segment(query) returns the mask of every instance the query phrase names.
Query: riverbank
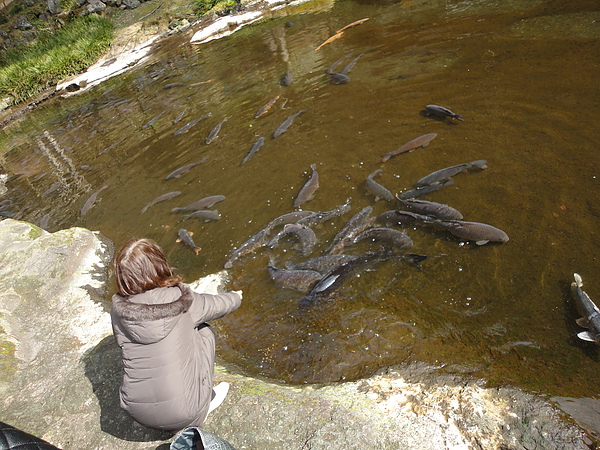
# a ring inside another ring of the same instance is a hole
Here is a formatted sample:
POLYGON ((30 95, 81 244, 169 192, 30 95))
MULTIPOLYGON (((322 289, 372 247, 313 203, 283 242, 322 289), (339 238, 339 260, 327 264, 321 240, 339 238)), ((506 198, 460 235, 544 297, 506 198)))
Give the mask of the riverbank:
MULTIPOLYGON (((108 271, 114 252, 111 243, 96 232, 77 228, 48 233, 32 224, 7 219, 0 222, 0 339, 3 365, 0 374, 0 390, 3 396, 0 409, 3 421, 63 448, 167 449, 173 438, 171 434, 148 429, 135 423, 119 408, 118 391, 121 379, 121 359, 112 332, 106 299, 108 271)), ((546 449, 587 449, 592 442, 584 431, 565 418, 564 414, 546 400, 510 386, 487 388, 483 381, 443 373, 442 368, 413 363, 387 369, 364 380, 318 386, 291 387, 242 375, 232 367, 217 366, 215 382, 229 381, 231 389, 223 404, 210 414, 203 428, 224 438, 236 448, 255 449, 443 449, 477 448, 546 449)), ((191 283, 192 287, 204 292, 218 292, 228 274, 224 271, 191 283)), ((213 325, 218 332, 218 320, 213 325)))

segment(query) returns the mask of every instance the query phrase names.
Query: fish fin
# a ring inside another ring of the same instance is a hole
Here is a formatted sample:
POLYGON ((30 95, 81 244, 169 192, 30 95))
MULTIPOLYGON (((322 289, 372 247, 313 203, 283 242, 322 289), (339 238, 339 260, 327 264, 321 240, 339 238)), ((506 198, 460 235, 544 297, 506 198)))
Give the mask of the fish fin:
POLYGON ((488 243, 490 241, 488 240, 479 240, 475 242, 477 246, 478 245, 484 245, 488 243))
POLYGON ((420 146, 423 148, 427 147, 429 145, 430 141, 426 142, 420 146))
POLYGON ((176 241, 176 243, 178 243, 182 241, 182 239, 181 238, 177 238, 176 241))
POLYGON ((386 162, 390 159, 390 155, 389 154, 385 154, 381 156, 382 160, 382 162, 386 162))
POLYGON ((578 335, 576 336, 582 340, 590 342, 595 342, 595 340, 591 333, 588 331, 584 331, 586 332, 581 332, 577 334, 578 335))
POLYGON ((462 115, 460 114, 455 114, 454 116, 457 120, 464 121, 462 118, 462 115))
POLYGON ((195 234, 193 232, 189 232, 190 236, 193 236, 195 234))
POLYGON ((589 327, 589 321, 587 318, 583 317, 580 318, 576 320, 576 322, 580 327, 587 328, 589 327))

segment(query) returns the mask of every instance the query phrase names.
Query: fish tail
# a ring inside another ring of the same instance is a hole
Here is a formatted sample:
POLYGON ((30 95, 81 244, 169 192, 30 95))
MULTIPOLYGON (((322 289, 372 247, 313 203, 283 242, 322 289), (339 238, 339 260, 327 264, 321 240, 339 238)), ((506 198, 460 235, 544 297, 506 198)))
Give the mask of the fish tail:
POLYGON ((574 278, 575 282, 574 282, 576 286, 580 288, 583 287, 583 283, 582 278, 579 274, 575 273, 574 274, 574 278))
POLYGON ((460 114, 455 114, 455 116, 454 116, 457 120, 464 121, 462 118, 462 115, 460 114))
POLYGON ((197 247, 196 248, 195 246, 194 251, 197 256, 201 250, 201 248, 197 247))

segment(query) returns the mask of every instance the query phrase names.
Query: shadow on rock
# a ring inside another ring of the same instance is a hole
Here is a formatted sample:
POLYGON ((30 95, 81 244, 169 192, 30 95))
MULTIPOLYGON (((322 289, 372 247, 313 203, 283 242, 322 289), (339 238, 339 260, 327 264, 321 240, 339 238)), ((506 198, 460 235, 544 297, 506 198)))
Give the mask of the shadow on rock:
POLYGON ((100 418, 101 430, 120 439, 128 441, 146 442, 172 439, 173 433, 147 428, 137 423, 124 411, 119 407, 119 389, 122 379, 122 364, 120 351, 112 335, 103 339, 84 360, 85 366, 85 373, 92 385, 94 393, 98 399, 101 411, 100 418))

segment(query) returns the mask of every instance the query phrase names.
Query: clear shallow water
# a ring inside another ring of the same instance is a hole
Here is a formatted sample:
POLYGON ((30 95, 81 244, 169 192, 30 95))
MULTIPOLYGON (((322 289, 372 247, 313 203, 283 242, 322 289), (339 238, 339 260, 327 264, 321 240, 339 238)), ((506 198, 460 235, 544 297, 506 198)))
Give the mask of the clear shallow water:
MULTIPOLYGON (((486 158, 489 169, 456 175, 454 184, 424 198, 457 207, 467 220, 489 223, 509 233, 508 244, 465 245, 445 231, 421 225, 406 229, 415 243, 412 252, 430 256, 419 268, 402 261, 385 261, 349 280, 332 300, 304 310, 298 308, 303 293, 274 287, 266 269, 271 259, 281 268, 285 261, 302 259, 290 242, 275 250, 262 249, 236 262, 230 272, 232 288, 245 290, 242 308, 215 324, 221 337, 219 355, 245 372, 297 384, 356 379, 391 364, 414 360, 430 362, 444 370, 484 377, 493 384, 513 384, 533 391, 568 397, 597 397, 600 378, 599 348, 577 340, 576 309, 569 287, 573 272, 581 273, 589 296, 600 301, 597 225, 599 216, 598 83, 600 12, 594 2, 541 1, 537 2, 346 2, 314 5, 314 9, 254 24, 225 39, 191 47, 182 36, 164 42, 147 65, 80 96, 53 101, 3 130, 4 169, 22 176, 10 182, 5 209, 34 224, 50 213, 49 231, 77 225, 100 231, 119 246, 132 236, 155 238, 188 281, 222 269, 231 252, 273 219, 293 210, 293 201, 310 174, 310 164, 316 163, 321 185, 305 209, 329 211, 352 197, 352 212, 314 229, 321 242, 313 254, 319 254, 351 216, 371 204, 375 215, 396 207, 367 193, 363 182, 376 168, 385 168, 376 180, 395 193, 410 189, 416 180, 439 168, 486 158), (218 222, 184 221, 169 210, 217 193, 227 198, 213 207, 222 215, 218 222), (331 85, 324 70, 341 57, 346 62, 363 53, 345 85, 331 85), (380 156, 425 133, 438 133, 429 146, 381 163, 380 156), (442 104, 463 115, 464 122, 435 120, 422 114, 426 104, 442 104), (343 36, 315 52, 315 48, 349 22, 368 17, 369 21, 345 31, 343 36), (175 240, 180 227, 193 231, 200 255, 175 240), (284 135, 272 140, 271 134, 288 116, 306 108, 284 135), (177 179, 164 180, 171 171, 208 156, 208 160, 177 179), (139 213, 153 198, 173 190, 182 194, 139 213), (266 143, 244 166, 240 164, 259 135, 266 143), (91 195, 107 184, 92 208, 81 218, 80 210, 91 195), (279 94, 280 98, 264 117, 253 119, 258 109, 279 94), (173 134, 187 123, 210 112, 210 116, 177 137, 173 134), (227 116, 217 139, 205 145, 209 131, 227 116), (295 77, 287 88, 279 82, 288 69, 295 77)), ((375 248, 364 243, 349 250, 355 255, 375 248)))

